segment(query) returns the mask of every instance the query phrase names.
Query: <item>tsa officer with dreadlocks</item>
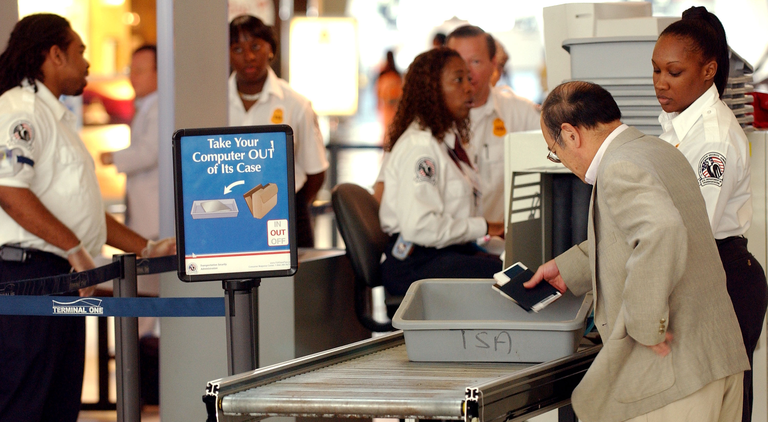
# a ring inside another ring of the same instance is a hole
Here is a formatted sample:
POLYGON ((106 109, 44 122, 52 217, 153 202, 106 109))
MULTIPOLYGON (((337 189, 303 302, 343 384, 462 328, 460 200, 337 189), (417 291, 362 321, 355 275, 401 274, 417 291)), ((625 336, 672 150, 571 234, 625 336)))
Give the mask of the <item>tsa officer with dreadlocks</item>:
MULTIPOLYGON (((5 51, 0 56, 0 243, 0 282, 47 277, 95 268, 92 256, 99 254, 105 242, 119 249, 146 257, 175 253, 175 239, 151 242, 125 227, 104 211, 92 159, 75 130, 75 116, 58 100, 61 95, 80 95, 85 88, 89 65, 83 56, 85 45, 63 17, 51 14, 37 14, 24 17, 14 28, 5 51)), ((0 381, 4 385, 0 395, 0 421, 76 421, 80 407, 84 363, 85 323, 83 317, 0 316, 0 381)), ((94 287, 79 290, 82 297, 92 295, 94 287)))

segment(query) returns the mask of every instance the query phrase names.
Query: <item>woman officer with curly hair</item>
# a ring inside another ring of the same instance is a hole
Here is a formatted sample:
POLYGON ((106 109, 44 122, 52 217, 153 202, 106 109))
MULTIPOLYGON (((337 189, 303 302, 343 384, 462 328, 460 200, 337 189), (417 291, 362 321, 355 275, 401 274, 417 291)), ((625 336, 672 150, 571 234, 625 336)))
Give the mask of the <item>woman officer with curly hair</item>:
POLYGON ((498 257, 480 251, 475 245, 476 240, 486 235, 500 235, 504 232, 502 223, 489 223, 479 214, 480 190, 476 172, 463 148, 469 141, 469 111, 472 105, 472 91, 468 78, 468 68, 457 52, 447 48, 437 48, 421 54, 414 60, 406 74, 402 98, 390 129, 389 160, 384 171, 384 190, 379 213, 382 228, 391 238, 382 267, 383 286, 392 294, 404 294, 413 281, 429 278, 490 278, 503 267, 498 257))

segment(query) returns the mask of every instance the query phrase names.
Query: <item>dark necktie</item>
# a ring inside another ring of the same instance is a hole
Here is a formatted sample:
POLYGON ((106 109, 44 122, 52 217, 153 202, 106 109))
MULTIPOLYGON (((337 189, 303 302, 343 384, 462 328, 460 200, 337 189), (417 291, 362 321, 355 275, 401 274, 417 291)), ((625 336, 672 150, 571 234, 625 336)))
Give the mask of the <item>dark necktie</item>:
POLYGON ((453 156, 455 156, 455 158, 452 157, 457 164, 459 160, 463 162, 472 168, 472 165, 469 159, 467 154, 463 148, 458 135, 456 135, 455 140, 453 152, 449 152, 453 156))

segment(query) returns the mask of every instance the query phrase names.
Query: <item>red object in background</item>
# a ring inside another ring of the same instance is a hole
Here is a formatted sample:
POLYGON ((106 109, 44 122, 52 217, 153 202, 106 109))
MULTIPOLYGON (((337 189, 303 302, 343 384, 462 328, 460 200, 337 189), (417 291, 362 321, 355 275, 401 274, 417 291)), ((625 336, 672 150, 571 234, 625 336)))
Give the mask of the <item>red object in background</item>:
POLYGON ((752 95, 754 99, 753 104, 754 108, 753 117, 754 117, 753 126, 760 129, 768 129, 768 94, 759 92, 746 93, 752 95))
POLYGON ((99 92, 86 88, 83 93, 83 103, 84 107, 100 101, 106 111, 109 115, 109 124, 130 124, 134 114, 134 110, 133 99, 117 99, 111 98, 99 92))

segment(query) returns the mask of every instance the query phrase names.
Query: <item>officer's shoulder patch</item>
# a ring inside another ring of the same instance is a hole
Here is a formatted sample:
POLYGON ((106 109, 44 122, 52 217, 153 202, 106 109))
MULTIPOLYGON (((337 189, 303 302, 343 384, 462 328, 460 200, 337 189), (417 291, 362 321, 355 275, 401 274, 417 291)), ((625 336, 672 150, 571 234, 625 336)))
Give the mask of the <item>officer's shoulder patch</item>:
POLYGON ((9 131, 9 139, 11 143, 26 147, 30 151, 32 151, 35 136, 35 132, 30 121, 24 119, 20 119, 11 123, 9 131))
POLYGON ((708 152, 699 161, 697 173, 700 186, 711 185, 722 186, 726 165, 726 159, 723 154, 716 152, 708 152))
POLYGON ((417 162, 415 169, 415 180, 418 182, 429 182, 433 184, 435 183, 437 176, 436 164, 433 158, 427 157, 421 157, 417 162))

